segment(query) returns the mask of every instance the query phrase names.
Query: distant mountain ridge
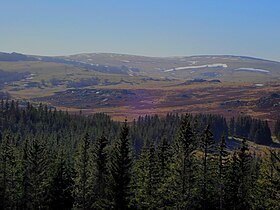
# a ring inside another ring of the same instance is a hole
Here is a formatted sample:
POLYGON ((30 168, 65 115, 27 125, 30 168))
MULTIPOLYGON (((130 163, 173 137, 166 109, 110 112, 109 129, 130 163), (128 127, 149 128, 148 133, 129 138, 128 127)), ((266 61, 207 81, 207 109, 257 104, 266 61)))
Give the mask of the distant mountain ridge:
POLYGON ((224 57, 232 58, 249 59, 262 61, 280 63, 279 61, 275 61, 273 60, 254 57, 250 56, 228 55, 206 55, 202 55, 180 56, 149 56, 139 55, 112 53, 83 53, 75 54, 67 56, 59 55, 61 56, 50 56, 34 55, 30 55, 14 52, 10 53, 4 52, 0 52, 0 61, 39 61, 43 59, 43 60, 56 61, 60 61, 60 59, 76 57, 100 56, 109 57, 119 56, 120 57, 127 57, 125 56, 132 57, 148 58, 163 59, 176 59, 181 58, 179 59, 186 58, 198 58, 205 57, 203 58, 215 57, 226 58, 224 57))
MULTIPOLYGON (((94 64, 82 62, 75 60, 69 59, 59 56, 44 56, 26 55, 18 53, 12 52, 14 53, 4 53, 0 52, 0 61, 9 62, 31 61, 46 62, 60 63, 74 66, 83 68, 89 70, 93 70, 102 72, 107 73, 122 74, 126 74, 129 70, 127 67, 123 66, 119 67, 109 66, 105 66, 101 64, 94 64)), ((131 69, 131 71, 139 71, 136 69, 131 69)))
POLYGON ((30 56, 14 52, 10 53, 8 53, 0 52, 0 61, 36 61, 37 59, 32 56, 30 56))
POLYGON ((280 79, 280 62, 247 56, 225 55, 201 55, 187 56, 153 57, 123 54, 109 53, 84 53, 67 56, 48 56, 28 55, 12 52, 14 53, 0 53, 0 62, 19 62, 24 61, 47 62, 57 63, 69 65, 84 69, 90 71, 96 71, 109 74, 123 74, 132 76, 157 77, 162 77, 172 79, 222 79, 229 80, 233 78, 237 80, 249 78, 255 79, 256 77, 260 82, 264 79, 267 81, 280 79))

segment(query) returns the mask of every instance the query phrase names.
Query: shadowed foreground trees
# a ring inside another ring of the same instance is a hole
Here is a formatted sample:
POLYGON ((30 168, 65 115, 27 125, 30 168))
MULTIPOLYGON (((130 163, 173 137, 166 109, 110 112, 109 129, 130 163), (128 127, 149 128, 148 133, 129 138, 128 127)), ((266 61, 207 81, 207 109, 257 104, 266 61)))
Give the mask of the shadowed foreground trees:
MULTIPOLYGON (((1 127, 0 132, 0 209, 22 209, 26 210, 49 209, 114 209, 118 210, 133 209, 188 209, 192 210, 205 209, 235 210, 252 209, 280 209, 280 153, 278 149, 263 150, 252 150, 245 138, 234 148, 229 149, 228 145, 233 143, 218 128, 227 131, 225 121, 221 116, 191 115, 185 115, 180 117, 176 115, 169 115, 165 118, 147 116, 130 125, 126 122, 121 124, 112 121, 107 115, 101 114, 85 117, 80 115, 72 116, 64 112, 53 111, 41 106, 35 108, 29 105, 24 109, 19 109, 16 103, 10 104, 3 103, 0 108, 1 127)), ((244 126, 241 130, 247 128, 252 132, 254 126, 246 126, 249 121, 240 119, 240 123, 244 126)), ((237 124, 232 122, 232 129, 236 129, 237 124)))
POLYGON ((116 141, 113 146, 113 153, 111 159, 110 169, 111 179, 110 188, 109 186, 111 196, 113 202, 112 205, 113 209, 120 210, 124 210, 129 209, 130 193, 131 193, 130 186, 132 166, 133 161, 129 136, 129 129, 126 121, 121 130, 119 137, 116 141))

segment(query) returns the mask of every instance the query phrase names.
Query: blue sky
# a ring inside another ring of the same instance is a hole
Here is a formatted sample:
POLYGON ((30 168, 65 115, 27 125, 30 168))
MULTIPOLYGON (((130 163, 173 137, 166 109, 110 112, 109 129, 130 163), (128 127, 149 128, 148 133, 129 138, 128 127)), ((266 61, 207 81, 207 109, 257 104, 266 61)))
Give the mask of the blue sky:
POLYGON ((53 55, 61 55, 85 52, 109 52, 156 56, 190 55, 207 54, 228 54, 252 56, 280 60, 280 0, 274 0, 45 0, 0 0, 0 51, 10 52, 15 51, 30 54, 53 55))

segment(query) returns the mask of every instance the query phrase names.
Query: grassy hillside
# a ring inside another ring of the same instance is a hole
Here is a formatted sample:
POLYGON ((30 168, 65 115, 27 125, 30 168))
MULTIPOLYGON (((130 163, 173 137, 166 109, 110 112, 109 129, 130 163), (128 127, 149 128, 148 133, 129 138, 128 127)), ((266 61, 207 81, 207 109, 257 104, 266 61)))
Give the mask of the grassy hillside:
POLYGON ((197 113, 201 112, 208 113, 221 113, 228 117, 248 114, 260 118, 269 120, 272 125, 279 114, 280 101, 270 95, 279 94, 280 63, 276 62, 252 58, 236 56, 203 56, 181 57, 158 58, 128 55, 110 54, 82 54, 66 57, 44 57, 40 56, 26 57, 17 55, 18 61, 0 61, 0 70, 16 74, 26 74, 24 78, 16 81, 9 81, 1 88, 1 92, 7 92, 15 99, 28 100, 38 103, 43 102, 61 109, 75 111, 83 109, 84 113, 106 112, 118 120, 123 120, 126 116, 130 120, 146 114, 156 114, 163 115, 168 112, 182 113, 187 112, 197 113), (117 69, 125 65, 126 72, 107 72, 108 68, 112 70, 115 65, 117 69), (102 73, 103 68, 95 69, 99 65, 106 67, 102 73), (130 69, 140 69, 134 72, 130 69))

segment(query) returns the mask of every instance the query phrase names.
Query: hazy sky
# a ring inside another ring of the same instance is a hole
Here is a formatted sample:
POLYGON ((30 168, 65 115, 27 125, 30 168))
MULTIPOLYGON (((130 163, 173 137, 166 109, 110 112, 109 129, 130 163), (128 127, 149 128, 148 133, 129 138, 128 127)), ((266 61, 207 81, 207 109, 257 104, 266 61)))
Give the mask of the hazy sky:
POLYGON ((61 55, 85 52, 110 52, 157 56, 184 55, 211 54, 226 54, 245 55, 280 60, 280 0, 274 0, 5 0, 0 0, 0 51, 10 52, 15 51, 30 54, 53 55, 61 55))

